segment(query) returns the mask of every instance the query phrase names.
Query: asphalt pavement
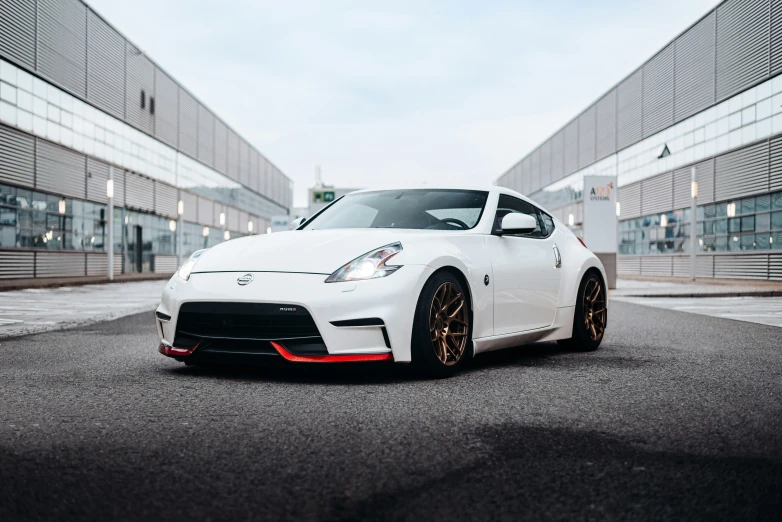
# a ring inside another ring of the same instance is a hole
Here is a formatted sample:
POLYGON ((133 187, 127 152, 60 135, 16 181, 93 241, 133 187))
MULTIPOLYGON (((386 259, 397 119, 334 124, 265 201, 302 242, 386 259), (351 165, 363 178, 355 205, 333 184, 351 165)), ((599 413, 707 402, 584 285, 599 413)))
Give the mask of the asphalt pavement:
POLYGON ((278 369, 217 371, 184 366, 157 354, 152 311, 108 322, 0 341, 0 520, 658 520, 782 520, 782 328, 619 302, 611 308, 607 338, 596 353, 568 353, 549 342, 477 357, 471 369, 449 380, 424 380, 395 365, 294 367, 278 369))

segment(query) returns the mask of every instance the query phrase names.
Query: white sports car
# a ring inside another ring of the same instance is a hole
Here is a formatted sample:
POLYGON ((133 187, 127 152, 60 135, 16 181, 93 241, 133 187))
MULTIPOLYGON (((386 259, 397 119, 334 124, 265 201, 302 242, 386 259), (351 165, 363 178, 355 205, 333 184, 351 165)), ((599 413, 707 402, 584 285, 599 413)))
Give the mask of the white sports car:
POLYGON ((187 363, 253 363, 276 359, 297 362, 390 361, 413 364, 434 377, 453 374, 475 354, 532 342, 556 340, 574 349, 595 350, 604 336, 607 314, 606 276, 601 262, 567 227, 518 193, 497 186, 484 189, 433 189, 363 190, 344 196, 288 232, 239 238, 193 254, 167 283, 156 316, 161 353, 187 363))

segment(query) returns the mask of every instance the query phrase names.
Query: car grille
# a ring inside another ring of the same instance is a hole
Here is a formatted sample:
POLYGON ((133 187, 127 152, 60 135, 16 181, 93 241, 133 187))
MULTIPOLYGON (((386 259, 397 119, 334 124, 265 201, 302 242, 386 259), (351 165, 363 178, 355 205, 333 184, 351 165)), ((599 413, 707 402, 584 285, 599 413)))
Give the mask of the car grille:
POLYGON ((304 307, 281 304, 253 303, 192 302, 185 303, 180 307, 174 344, 178 347, 189 347, 200 345, 198 351, 241 353, 277 353, 271 348, 270 341, 281 341, 292 353, 328 354, 319 331, 310 313, 304 307))

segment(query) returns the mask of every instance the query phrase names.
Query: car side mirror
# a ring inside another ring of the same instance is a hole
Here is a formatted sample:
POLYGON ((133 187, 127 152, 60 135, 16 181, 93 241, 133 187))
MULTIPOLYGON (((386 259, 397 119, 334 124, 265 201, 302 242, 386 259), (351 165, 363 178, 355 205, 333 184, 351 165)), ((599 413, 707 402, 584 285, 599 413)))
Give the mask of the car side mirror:
POLYGON ((537 226, 537 220, 533 217, 527 214, 517 213, 510 213, 503 217, 501 224, 501 235, 506 234, 521 234, 533 232, 537 226))
POLYGON ((299 228, 307 219, 306 217, 301 217, 296 219, 290 223, 290 230, 295 230, 299 228))

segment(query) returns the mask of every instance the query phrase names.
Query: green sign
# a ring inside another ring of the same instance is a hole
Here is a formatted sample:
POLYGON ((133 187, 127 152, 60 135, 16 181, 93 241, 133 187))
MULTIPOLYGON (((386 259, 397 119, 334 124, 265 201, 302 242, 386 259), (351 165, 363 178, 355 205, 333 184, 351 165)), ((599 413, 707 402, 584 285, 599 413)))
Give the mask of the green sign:
POLYGON ((312 203, 329 203, 334 201, 335 195, 334 191, 312 191, 312 203))

